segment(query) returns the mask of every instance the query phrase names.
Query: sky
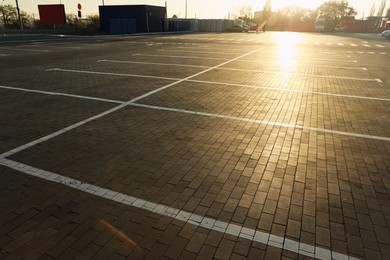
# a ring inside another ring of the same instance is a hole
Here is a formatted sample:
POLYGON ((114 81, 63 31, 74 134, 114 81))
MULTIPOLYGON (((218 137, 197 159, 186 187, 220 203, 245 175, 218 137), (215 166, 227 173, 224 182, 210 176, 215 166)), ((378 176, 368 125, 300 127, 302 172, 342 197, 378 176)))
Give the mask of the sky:
MULTIPOLYGON (((210 18, 215 19, 226 18, 235 13, 237 14, 241 6, 251 4, 253 7, 253 11, 261 10, 266 0, 142 0, 68 0, 18 0, 20 9, 32 15, 33 13, 35 18, 39 18, 38 8, 37 4, 64 4, 66 13, 77 14, 77 5, 79 2, 82 6, 82 16, 98 14, 98 6, 103 4, 108 5, 122 5, 145 4, 150 5, 165 6, 165 2, 167 3, 168 17, 175 15, 181 18, 185 18, 186 10, 186 1, 187 3, 187 17, 205 19, 210 18)), ((307 8, 314 9, 326 0, 271 0, 272 11, 276 11, 280 8, 292 5, 299 5, 307 8)), ((349 4, 355 8, 358 12, 357 19, 361 19, 363 16, 367 16, 374 2, 377 8, 383 0, 348 0, 349 4)), ((11 4, 15 6, 15 0, 0 0, 0 4, 11 4)), ((387 0, 386 10, 390 5, 390 0, 387 0)))

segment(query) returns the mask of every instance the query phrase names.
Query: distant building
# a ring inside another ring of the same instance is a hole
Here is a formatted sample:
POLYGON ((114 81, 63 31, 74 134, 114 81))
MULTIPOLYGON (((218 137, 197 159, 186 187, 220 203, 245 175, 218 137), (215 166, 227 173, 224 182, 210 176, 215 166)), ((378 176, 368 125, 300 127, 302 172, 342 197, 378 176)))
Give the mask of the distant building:
POLYGON ((110 6, 107 5, 103 6, 99 6, 100 24, 101 31, 108 31, 115 34, 135 33, 156 32, 160 32, 165 31, 166 7, 143 5, 120 5, 110 6))
POLYGON ((359 20, 347 19, 343 21, 342 22, 342 27, 344 27, 346 32, 351 32, 370 33, 380 33, 388 27, 390 27, 390 25, 388 22, 390 17, 374 16, 370 16, 363 20, 359 20))

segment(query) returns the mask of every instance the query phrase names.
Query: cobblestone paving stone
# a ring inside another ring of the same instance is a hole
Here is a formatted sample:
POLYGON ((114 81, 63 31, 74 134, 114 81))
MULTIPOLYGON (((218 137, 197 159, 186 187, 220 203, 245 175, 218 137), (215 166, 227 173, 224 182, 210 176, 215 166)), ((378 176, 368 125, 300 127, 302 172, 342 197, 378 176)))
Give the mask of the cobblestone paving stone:
POLYGON ((1 104, 0 122, 2 122, 2 127, 0 127, 0 153, 2 153, 51 133, 78 122, 86 118, 107 110, 113 106, 112 104, 93 101, 88 101, 71 98, 56 97, 39 94, 34 94, 16 91, 11 91, 0 88, 1 104), (44 111, 44 116, 41 115, 44 111))
MULTIPOLYGON (((386 72, 387 56, 373 60, 369 54, 350 54, 350 47, 312 47, 297 51, 297 62, 306 65, 290 68, 285 64, 277 66, 283 59, 275 42, 234 44, 220 43, 218 37, 231 38, 239 42, 243 36, 249 39, 278 39, 281 33, 260 34, 198 34, 199 40, 187 38, 194 35, 126 37, 100 40, 67 40, 66 45, 50 43, 9 46, 8 66, 0 66, 5 72, 0 85, 21 88, 20 90, 0 88, 1 121, 7 123, 0 130, 0 154, 120 105, 106 102, 22 91, 31 89, 126 101, 165 86, 170 86, 123 108, 23 150, 0 159, 0 258, 83 259, 91 258, 174 259, 310 259, 299 252, 318 247, 317 258, 330 258, 330 252, 366 259, 387 259, 390 255, 390 202, 389 198, 390 144, 389 91, 390 76, 386 72), (220 225, 226 225, 223 232, 194 224, 198 220, 183 222, 180 216, 174 218, 71 188, 74 183, 52 182, 27 175, 29 166, 72 178, 70 182, 89 183, 116 192, 191 213, 219 221, 220 225), (102 60, 169 63, 204 66, 197 68, 152 64, 110 63, 102 60), (161 79, 83 73, 79 70, 109 73, 134 74, 165 77, 161 79), (242 85, 332 93, 336 96, 305 92, 293 92, 255 88, 242 85), (269 234, 266 244, 248 238, 255 230, 269 234), (25 170, 17 171, 1 165, 9 160, 25 164, 25 170), (289 74, 231 70, 226 68, 297 73, 289 74), (14 48, 51 50, 47 52, 16 52, 14 48), (271 124, 267 121, 312 127, 311 129, 271 124), (368 70, 337 69, 326 66, 364 67, 368 70), (69 56, 74 50, 58 48, 80 46, 75 56, 69 56), (256 52, 222 65, 218 65, 252 51, 256 52), (54 67, 76 71, 45 71, 54 67), (322 128, 346 133, 323 133, 322 128), (182 55, 175 58, 145 55, 182 55), (379 100, 359 98, 355 96, 383 98, 379 100), (353 136, 354 133, 365 134, 365 138, 353 136), (271 62, 269 67, 257 62, 271 62), (170 80, 189 77, 187 81, 170 80), (309 75, 321 73, 322 78, 309 75), (348 59, 360 61, 347 63, 348 59), (35 67, 31 60, 38 60, 35 67)), ((323 35, 297 34, 310 40, 357 43, 362 39, 323 35)))

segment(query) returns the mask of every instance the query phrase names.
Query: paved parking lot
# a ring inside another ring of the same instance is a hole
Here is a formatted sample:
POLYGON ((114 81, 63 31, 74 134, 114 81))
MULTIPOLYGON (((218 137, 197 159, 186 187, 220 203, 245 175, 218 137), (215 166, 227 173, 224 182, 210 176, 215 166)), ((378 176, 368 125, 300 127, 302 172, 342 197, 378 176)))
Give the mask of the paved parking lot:
POLYGON ((172 259, 308 259, 386 259, 390 257, 390 73, 390 42, 377 35, 342 34, 336 35, 276 32, 261 34, 178 34, 100 37, 11 36, 0 39, 0 123, 0 258, 51 259, 91 258, 172 259))

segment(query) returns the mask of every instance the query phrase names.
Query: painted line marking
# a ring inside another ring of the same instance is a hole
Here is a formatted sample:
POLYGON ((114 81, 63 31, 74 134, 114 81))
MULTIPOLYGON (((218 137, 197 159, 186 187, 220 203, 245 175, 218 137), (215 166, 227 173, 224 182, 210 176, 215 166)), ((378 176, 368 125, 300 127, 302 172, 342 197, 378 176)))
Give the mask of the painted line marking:
MULTIPOLYGON (((172 66, 194 67, 197 68, 209 68, 210 66, 187 65, 183 64, 171 63, 166 63, 146 62, 131 61, 115 60, 109 60, 105 59, 103 60, 98 60, 97 62, 119 63, 141 64, 150 65, 172 66)), ((319 67, 334 68, 339 69, 358 70, 367 70, 367 68, 361 67, 349 67, 329 66, 322 66, 312 65, 298 64, 298 66, 305 67, 309 66, 312 67, 319 67)), ((220 68, 218 69, 225 70, 242 70, 244 69, 230 68, 220 68)))
MULTIPOLYGON (((334 68, 338 68, 354 70, 358 70, 362 69, 363 70, 367 70, 366 68, 356 67, 335 66, 321 65, 312 65, 300 63, 300 65, 298 62, 297 66, 306 67, 311 67, 334 68)), ((243 60, 238 61, 236 62, 247 62, 265 64, 274 64, 280 66, 280 64, 279 63, 274 61, 270 62, 264 61, 243 60)), ((295 61, 294 59, 284 60, 287 64, 290 61, 295 61)))
POLYGON ((167 55, 163 55, 145 54, 134 54, 131 56, 138 56, 155 57, 164 57, 171 58, 192 59, 198 59, 211 60, 215 60, 226 61, 226 59, 220 58, 211 58, 207 57, 191 56, 185 56, 167 55))
POLYGON ((160 52, 173 52, 178 53, 176 52, 189 53, 206 54, 229 54, 236 55, 239 53, 235 52, 236 53, 230 52, 225 52, 209 51, 195 51, 179 50, 180 51, 176 50, 169 50, 161 49, 157 51, 160 52))
POLYGON ((48 69, 45 71, 52 71, 65 72, 80 73, 91 74, 102 75, 117 76, 130 77, 149 78, 157 79, 170 80, 177 81, 175 80, 180 80, 180 78, 173 78, 154 76, 150 76, 134 74, 125 74, 117 73, 101 72, 91 71, 75 70, 67 69, 55 68, 51 68, 53 69, 48 69))
MULTIPOLYGON (((365 99, 370 100, 385 101, 389 102, 390 99, 384 98, 371 97, 352 95, 337 94, 324 92, 305 91, 301 90, 296 90, 281 88, 263 87, 255 85, 238 84, 230 83, 219 82, 199 80, 188 79, 183 81, 202 83, 222 85, 231 86, 245 87, 252 88, 263 89, 277 91, 289 92, 298 93, 307 93, 311 94, 324 95, 342 97, 352 98, 365 99)), ((75 73, 84 73, 91 74, 104 75, 108 74, 109 75, 129 77, 138 77, 138 75, 132 74, 127 74, 109 73, 89 71, 68 70, 56 68, 57 69, 49 69, 46 71, 59 71, 75 73)), ((146 78, 154 78, 156 77, 150 76, 139 75, 139 77, 146 78)), ((173 78, 163 78, 161 79, 174 80, 182 80, 178 78, 177 79, 173 78)))
POLYGON ((193 78, 202 74, 206 73, 210 71, 218 68, 234 61, 246 56, 250 55, 263 49, 265 48, 263 47, 260 48, 255 50, 253 50, 237 57, 224 62, 215 66, 211 67, 199 72, 185 78, 184 78, 172 83, 165 86, 157 89, 145 94, 131 100, 128 102, 135 102, 141 99, 160 91, 170 87, 174 85, 176 85, 180 83, 193 78))
POLYGON ((381 98, 373 97, 361 96, 353 95, 339 94, 324 92, 309 91, 301 90, 288 89, 284 88, 280 88, 264 87, 253 85, 239 84, 231 83, 215 82, 211 81, 195 80, 188 80, 189 82, 193 82, 207 84, 225 85, 229 86, 242 87, 259 89, 263 89, 277 91, 286 92, 299 93, 312 94, 321 95, 332 96, 350 98, 363 99, 368 100, 383 101, 390 102, 390 98, 381 98))
POLYGON ((86 96, 71 94, 64 93, 58 92, 54 92, 37 90, 21 88, 6 86, 1 86, 0 84, 0 88, 3 89, 7 89, 11 90, 28 92, 40 94, 50 95, 59 96, 69 97, 83 99, 98 101, 104 102, 121 104, 125 102, 121 101, 115 100, 101 98, 86 96))
MULTIPOLYGON (((335 76, 331 76, 311 74, 294 73, 286 72, 259 71, 255 70, 237 69, 223 68, 219 68, 219 66, 210 67, 207 71, 214 70, 212 69, 231 70, 251 72, 256 72, 265 74, 284 75, 290 75, 310 77, 329 78, 338 79, 342 79, 360 81, 372 81, 380 83, 383 83, 383 81, 379 79, 357 78, 347 77, 335 76)), ((119 76, 130 77, 151 78, 158 79, 173 80, 177 80, 184 81, 188 78, 181 79, 177 78, 171 78, 155 76, 150 76, 134 74, 109 73, 105 72, 85 71, 79 70, 75 70, 56 68, 55 68, 45 70, 47 71, 60 71, 67 72, 82 73, 91 74, 104 75, 119 76)), ((221 63, 226 64, 232 61, 228 61, 227 63, 221 63)))
POLYGON ((287 72, 279 71, 281 72, 275 71, 270 71, 252 70, 244 69, 226 68, 222 68, 225 70, 243 71, 248 72, 253 72, 266 74, 285 75, 303 76, 308 77, 330 78, 337 79, 343 79, 359 81, 368 81, 383 82, 379 79, 359 78, 348 77, 338 76, 332 76, 312 74, 297 73, 291 72, 287 72))
POLYGON ((128 105, 127 103, 123 103, 119 105, 96 115, 79 122, 59 130, 36 140, 23 145, 13 149, 0 155, 0 157, 7 157, 24 150, 32 147, 38 144, 51 139, 58 136, 70 131, 81 126, 97 119, 114 112, 128 105))
POLYGON ((9 56, 11 55, 7 54, 0 54, 0 56, 4 57, 9 56))
MULTIPOLYGON (((190 46, 192 47, 182 46, 175 47, 178 49, 182 49, 187 50, 187 49, 192 50, 203 50, 207 49, 208 50, 213 50, 214 52, 214 48, 211 48, 210 45, 201 45, 196 47, 190 46)), ((238 52, 234 53, 237 54, 241 54, 238 52)))
MULTIPOLYGON (((155 57, 176 58, 185 59, 189 58, 187 59, 211 60, 215 60, 226 61, 226 59, 222 58, 203 57, 195 56, 187 56, 179 55, 181 56, 175 55, 167 55, 147 54, 142 54, 136 53, 138 54, 132 54, 132 56, 136 56, 155 57)), ((350 63, 356 63, 359 61, 355 60, 347 60, 327 59, 315 59, 316 62, 327 61, 339 62, 350 63)), ((247 59, 243 59, 238 62, 243 62, 262 63, 275 63, 277 62, 257 61, 259 60, 247 59)), ((309 60, 307 61, 312 61, 310 60, 309 60)))
POLYGON ((152 109, 166 111, 174 112, 178 112, 188 114, 204 116, 214 118, 230 119, 231 120, 247 122, 255 123, 265 125, 277 126, 289 128, 299 129, 311 131, 331 134, 335 134, 344 136, 361 138, 368 139, 378 140, 383 141, 390 142, 390 138, 388 137, 377 136, 355 133, 334 130, 314 127, 285 123, 253 119, 224 115, 210 113, 194 111, 182 109, 179 109, 164 107, 134 103, 129 103, 130 106, 142 107, 152 109))
POLYGON ((129 61, 111 60, 98 60, 97 62, 115 63, 130 64, 140 64, 151 65, 170 66, 188 67, 197 68, 210 68, 210 66, 189 65, 181 64, 169 63, 165 63, 147 62, 129 61))
POLYGON ((104 188, 75 179, 37 168, 21 163, 7 159, 0 158, 0 164, 19 172, 35 177, 69 187, 101 198, 120 203, 120 204, 144 210, 197 226, 222 233, 231 235, 252 241, 258 242, 268 246, 271 246, 299 254, 322 259, 352 259, 358 259, 353 257, 323 248, 307 244, 261 231, 230 223, 221 221, 182 210, 177 209, 161 204, 156 203, 131 196, 112 190, 104 188))
MULTIPOLYGON (((340 62, 349 63, 356 63, 359 61, 355 60, 345 60, 329 59, 311 59, 313 60, 305 59, 308 61, 313 61, 317 62, 326 61, 340 62)), ((250 60, 244 59, 240 61, 242 61, 249 62, 260 63, 264 63, 266 62, 255 60, 250 60)), ((287 62, 291 60, 295 61, 298 59, 285 59, 287 60, 282 60, 287 62)), ((275 63, 277 62, 273 62, 271 63, 275 63)))
MULTIPOLYGON (((96 115, 79 122, 57 131, 53 133, 31 142, 13 149, 0 155, 0 157, 7 157, 11 155, 31 147, 65 133, 85 124, 112 113, 126 106, 143 98, 147 97, 170 87, 178 84, 184 81, 200 75, 214 69, 229 63, 235 60, 252 54, 265 48, 261 46, 261 48, 251 51, 228 61, 222 63, 213 67, 209 68, 185 78, 181 79, 175 79, 176 81, 172 83, 146 93, 142 95, 132 99, 115 107, 96 115)), ((49 71, 67 71, 79 73, 85 73, 85 72, 73 70, 62 70, 58 68, 46 70, 49 71)), ((155 77, 141 76, 141 77, 148 78, 157 78, 155 77)), ((97 74, 94 72, 86 72, 92 74, 97 74)), ((111 74, 104 74, 102 75, 113 75, 111 74)))

